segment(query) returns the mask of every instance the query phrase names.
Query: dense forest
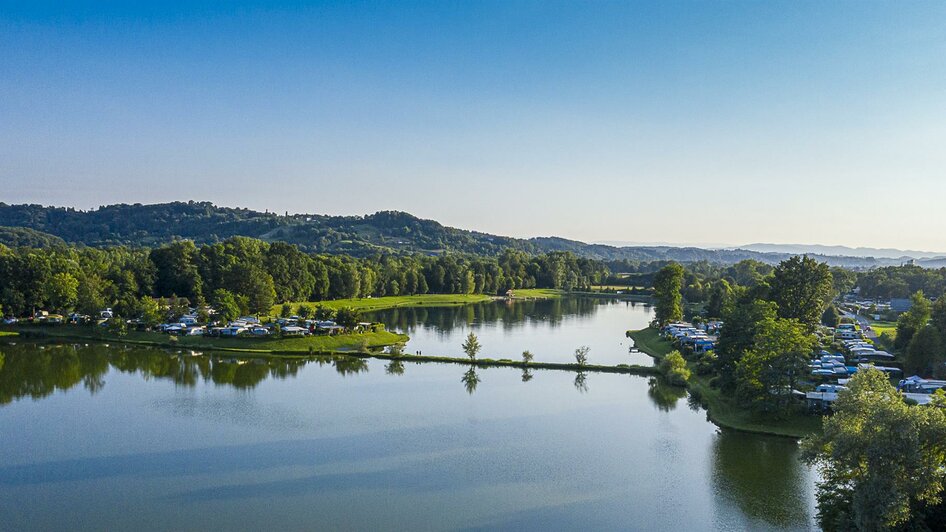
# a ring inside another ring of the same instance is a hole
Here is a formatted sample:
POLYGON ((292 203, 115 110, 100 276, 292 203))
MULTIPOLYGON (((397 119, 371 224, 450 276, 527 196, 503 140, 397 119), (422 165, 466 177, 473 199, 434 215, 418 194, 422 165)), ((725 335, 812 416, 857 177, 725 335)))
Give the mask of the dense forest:
POLYGON ((883 267, 859 274, 858 283, 861 297, 886 299, 893 298, 908 298, 919 290, 929 295, 936 295, 946 293, 946 268, 930 269, 914 265, 905 265, 898 267, 883 267))
POLYGON ((198 245, 190 241, 180 241, 154 248, 89 247, 11 248, 0 246, 0 304, 6 314, 26 315, 39 308, 93 314, 106 307, 114 307, 122 317, 139 315, 142 298, 185 298, 189 303, 238 304, 245 312, 266 313, 276 303, 292 301, 316 301, 357 297, 410 295, 431 293, 502 294, 510 289, 539 287, 572 290, 600 282, 610 274, 603 263, 560 252, 536 255, 509 249, 494 257, 447 254, 438 256, 379 254, 363 258, 305 253, 294 245, 279 242, 271 243, 244 237, 234 237, 219 243, 198 245))
MULTIPOLYGON (((580 257, 609 261, 643 262, 662 261, 692 262, 703 261, 730 265, 749 258, 772 265, 791 257, 788 253, 706 249, 692 247, 646 246, 619 247, 587 243, 555 237, 519 239, 447 227, 435 221, 421 219, 403 212, 387 211, 365 216, 337 216, 260 212, 247 209, 219 207, 207 202, 190 201, 148 205, 111 205, 88 211, 37 205, 10 205, 0 202, 0 227, 31 229, 36 245, 47 245, 61 239, 69 243, 98 247, 117 246, 156 246, 187 238, 199 244, 218 243, 234 236, 245 236, 271 242, 285 242, 299 246, 302 251, 367 257, 379 253, 420 253, 433 255, 452 252, 496 257, 508 248, 531 253, 570 252, 580 257)), ((811 255, 833 266, 860 268, 900 264, 900 260, 811 255)), ((922 259, 921 263, 928 267, 946 265, 943 259, 922 259)))
POLYGON ((0 244, 10 247, 37 247, 37 248, 66 245, 65 241, 58 237, 45 233, 26 228, 18 227, 0 227, 0 244))

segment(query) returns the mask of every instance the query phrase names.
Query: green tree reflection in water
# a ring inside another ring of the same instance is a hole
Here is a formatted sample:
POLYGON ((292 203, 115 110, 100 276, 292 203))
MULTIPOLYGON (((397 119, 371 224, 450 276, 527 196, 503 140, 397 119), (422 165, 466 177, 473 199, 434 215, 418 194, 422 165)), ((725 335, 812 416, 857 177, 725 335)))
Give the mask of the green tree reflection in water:
MULTIPOLYGON (((241 388, 252 388, 267 378, 282 379, 295 376, 307 361, 295 359, 260 358, 244 359, 229 356, 216 356, 139 347, 67 344, 41 344, 26 342, 4 346, 3 364, 0 368, 0 405, 26 397, 37 399, 72 388, 80 384, 93 395, 106 385, 109 370, 132 374, 138 373, 146 380, 169 380, 180 386, 193 387, 202 380, 208 380, 218 385, 226 385, 241 388)), ((356 359, 359 363, 343 363, 339 371, 348 375, 368 369, 363 360, 356 359)))
POLYGON ((613 303, 589 298, 577 298, 567 297, 558 299, 519 301, 500 304, 490 302, 454 307, 404 307, 366 313, 364 319, 384 323, 388 329, 397 329, 409 332, 420 326, 431 327, 446 332, 459 328, 467 328, 474 323, 483 325, 500 324, 505 330, 511 330, 526 320, 546 322, 555 327, 561 324, 565 316, 587 316, 593 314, 603 305, 613 303))
POLYGON ((481 380, 476 371, 475 367, 471 366, 463 375, 460 382, 463 382, 466 390, 468 394, 472 395, 476 389, 481 380))
POLYGON ((338 374, 346 376, 356 375, 368 371, 368 364, 365 359, 358 357, 342 355, 334 357, 333 363, 338 374))
POLYGON ((580 371, 577 372, 573 383, 576 389, 581 393, 588 393, 589 389, 587 382, 587 376, 585 372, 580 371))
POLYGON ((810 501, 805 496, 809 491, 809 484, 815 481, 805 475, 806 468, 799 467, 800 452, 797 443, 790 439, 721 431, 715 438, 713 449, 713 481, 718 498, 736 504, 748 518, 757 521, 750 524, 750 528, 772 528, 797 529, 807 528, 811 523, 810 501))
POLYGON ((393 360, 385 366, 385 373, 391 375, 395 375, 399 376, 404 374, 404 363, 399 360, 393 360))
POLYGON ((687 392, 684 387, 674 386, 657 377, 651 377, 648 381, 648 396, 658 408, 659 410, 667 412, 671 411, 675 409, 679 400, 687 396, 687 392))

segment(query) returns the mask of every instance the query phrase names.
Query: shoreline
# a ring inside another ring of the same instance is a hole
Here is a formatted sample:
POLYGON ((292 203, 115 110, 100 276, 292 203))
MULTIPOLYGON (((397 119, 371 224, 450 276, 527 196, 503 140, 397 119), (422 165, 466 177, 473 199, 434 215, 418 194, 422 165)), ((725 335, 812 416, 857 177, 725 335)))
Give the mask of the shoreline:
MULTIPOLYGON (((696 375, 695 368, 691 367, 692 375, 685 388, 696 397, 705 409, 709 420, 722 429, 748 433, 790 438, 797 440, 820 431, 821 423, 820 417, 795 415, 787 420, 776 421, 757 418, 753 412, 734 404, 709 385, 709 376, 696 375)), ((658 332, 650 327, 635 331, 627 331, 627 335, 632 339, 639 350, 658 361, 673 349, 671 343, 660 337, 658 332)))
MULTIPOLYGON (((557 289, 530 288, 513 290, 512 297, 482 294, 429 294, 402 296, 391 296, 330 300, 309 302, 303 301, 288 302, 293 308, 293 312, 301 305, 307 305, 313 308, 320 306, 331 309, 349 307, 361 312, 368 313, 392 309, 424 307, 435 308, 454 307, 493 301, 527 301, 557 299, 565 297, 588 297, 612 299, 625 299, 631 301, 647 302, 651 300, 651 296, 634 294, 622 294, 588 291, 568 291, 557 289)), ((271 313, 278 316, 284 303, 273 305, 271 313)))

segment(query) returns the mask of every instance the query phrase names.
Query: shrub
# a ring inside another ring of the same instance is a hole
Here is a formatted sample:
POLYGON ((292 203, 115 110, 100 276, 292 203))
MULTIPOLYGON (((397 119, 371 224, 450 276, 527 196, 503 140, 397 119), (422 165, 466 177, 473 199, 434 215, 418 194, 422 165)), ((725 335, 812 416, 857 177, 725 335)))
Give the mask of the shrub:
POLYGON ((578 366, 583 366, 587 364, 588 356, 589 351, 590 353, 590 347, 586 346, 582 346, 575 350, 575 356, 576 362, 578 366))
POLYGON ((691 374, 685 360, 679 351, 673 351, 664 357, 659 366, 661 372, 669 383, 679 386, 685 386, 691 374))

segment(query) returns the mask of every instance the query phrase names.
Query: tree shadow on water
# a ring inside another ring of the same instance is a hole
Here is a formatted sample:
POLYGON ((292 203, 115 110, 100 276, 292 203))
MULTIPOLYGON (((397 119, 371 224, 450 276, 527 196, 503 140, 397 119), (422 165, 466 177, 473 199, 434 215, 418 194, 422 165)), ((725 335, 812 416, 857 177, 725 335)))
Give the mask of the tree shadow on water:
POLYGON ((574 381, 574 385, 577 390, 581 393, 588 393, 589 389, 587 382, 587 374, 581 371, 576 374, 574 381))
POLYGON ((671 411, 675 409, 679 400, 687 396, 686 388, 670 385, 661 379, 656 377, 651 377, 648 382, 648 396, 658 408, 659 410, 667 412, 671 411))
POLYGON ((391 375, 395 375, 399 376, 404 374, 404 365, 402 361, 398 360, 393 360, 385 366, 385 370, 386 374, 391 375))
POLYGON ((799 450, 796 442, 789 439, 760 435, 752 435, 724 430, 717 435, 713 447, 713 482, 716 487, 715 491, 736 505, 750 519, 776 528, 804 528, 808 526, 812 517, 808 501, 814 480, 799 458, 799 450))
POLYGON ((466 390, 468 394, 472 395, 476 389, 481 380, 476 371, 475 367, 470 367, 463 375, 460 382, 463 382, 466 390))

